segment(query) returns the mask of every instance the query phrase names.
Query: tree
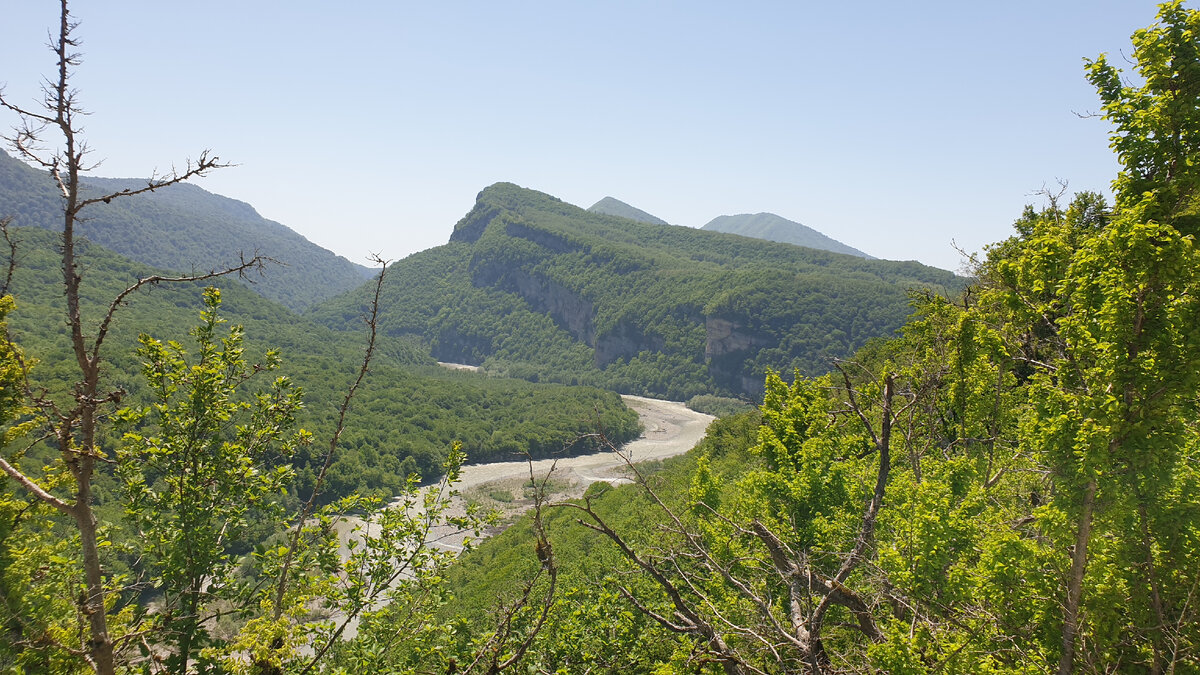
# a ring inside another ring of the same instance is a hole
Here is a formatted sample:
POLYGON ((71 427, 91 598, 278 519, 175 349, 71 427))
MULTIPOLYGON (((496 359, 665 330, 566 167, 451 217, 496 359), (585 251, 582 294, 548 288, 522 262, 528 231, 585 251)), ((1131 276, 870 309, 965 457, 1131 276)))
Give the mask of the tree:
POLYGON ((238 608, 234 575, 237 561, 229 546, 244 536, 256 509, 267 510, 257 518, 270 522, 279 516, 274 497, 286 490, 294 473, 288 460, 296 447, 310 440, 308 432, 295 429, 295 416, 301 406, 301 392, 282 376, 249 398, 238 394, 253 376, 272 371, 280 365, 279 354, 268 351, 264 364, 251 366, 244 358, 241 326, 232 326, 223 337, 219 332, 220 291, 210 287, 204 291, 205 306, 200 325, 191 332, 197 347, 196 360, 189 362, 183 346, 142 335, 139 353, 146 361, 145 371, 155 399, 149 408, 121 410, 117 417, 126 431, 116 459, 116 472, 121 481, 125 512, 141 543, 146 583, 158 597, 150 622, 142 625, 149 644, 172 643, 166 665, 176 672, 188 672, 193 656, 207 641, 204 610, 220 599, 238 608))
MULTIPOLYGON (((1074 672, 1079 638, 1091 624, 1089 665, 1114 659, 1104 648, 1125 652, 1144 639, 1152 654, 1150 672, 1160 672, 1175 660, 1174 638, 1167 633, 1188 603, 1163 603, 1163 573, 1192 575, 1164 565, 1161 518, 1168 512, 1178 519, 1178 481, 1186 479, 1196 419, 1195 392, 1200 380, 1200 337, 1194 329, 1200 320, 1200 261, 1193 238, 1154 216, 1170 209, 1159 197, 1175 198, 1175 190, 1151 190, 1136 200, 1118 189, 1120 206, 1099 229, 1051 209, 1037 219, 1030 234, 994 249, 984 270, 990 283, 983 298, 1027 334, 1018 354, 1030 365, 1031 406, 1025 417, 1021 442, 1039 455, 1055 477, 1052 503, 1074 526, 1064 604, 1059 673, 1074 672), (1155 629, 1121 638, 1134 644, 1121 647, 1101 638, 1141 603, 1115 606, 1100 593, 1088 601, 1087 588, 1105 585, 1106 578, 1145 589, 1155 629), (1097 532, 1111 543, 1095 546, 1097 532)), ((1175 544, 1194 536, 1198 521, 1187 516, 1175 544)))
MULTIPOLYGON (((1086 619, 1099 631, 1107 620, 1126 615, 1129 608, 1088 608, 1085 581, 1114 575, 1146 590, 1153 627, 1144 639, 1151 646, 1150 672, 1174 667, 1179 642, 1170 629, 1181 606, 1164 601, 1163 576, 1180 571, 1164 566, 1161 514, 1181 515, 1169 496, 1184 474, 1195 423, 1195 396, 1200 370, 1200 259, 1195 244, 1200 147, 1200 14, 1173 1, 1160 6, 1157 25, 1135 32, 1133 59, 1142 85, 1123 84, 1120 73, 1102 56, 1088 65, 1088 74, 1103 103, 1104 117, 1114 125, 1112 144, 1123 167, 1114 184, 1115 212, 1101 219, 1080 217, 1088 209, 1077 200, 1071 213, 1044 212, 1028 235, 996 250, 985 267, 999 300, 1017 308, 1017 316, 1042 333, 1039 348, 1048 357, 1032 374, 1038 405, 1030 415, 1028 441, 1045 447, 1057 480, 1056 500, 1076 523, 1063 617, 1063 638, 1058 673, 1073 672, 1086 619), (1096 527, 1142 554, 1136 562, 1100 549, 1097 569, 1089 573, 1096 527), (1107 565, 1134 565, 1137 573, 1118 574, 1107 565)), ((1094 637, 1088 659, 1105 659, 1104 642, 1094 637)), ((1179 532, 1195 531, 1196 521, 1190 517, 1179 532)))

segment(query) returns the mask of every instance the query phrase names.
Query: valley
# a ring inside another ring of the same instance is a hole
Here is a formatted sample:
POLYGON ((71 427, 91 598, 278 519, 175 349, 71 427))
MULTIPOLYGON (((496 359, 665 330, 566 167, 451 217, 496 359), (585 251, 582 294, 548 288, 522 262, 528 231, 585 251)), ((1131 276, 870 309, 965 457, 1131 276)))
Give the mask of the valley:
MULTIPOLYGON (((377 14, 389 60, 444 22, 455 34, 413 63, 351 90, 373 103, 483 42, 494 70, 460 62, 456 96, 378 108, 399 122, 365 136, 375 146, 357 162, 351 133, 315 136, 287 118, 310 112, 263 88, 297 66, 277 58, 255 88, 286 107, 246 132, 264 137, 284 128, 310 154, 329 144, 344 155, 330 171, 390 182, 366 198, 388 218, 350 224, 367 207, 335 188, 298 194, 299 176, 273 176, 292 202, 333 198, 331 232, 445 227, 443 242, 371 271, 317 245, 246 204, 187 184, 226 165, 210 152, 146 179, 93 177, 75 82, 79 22, 63 0, 50 39, 55 67, 30 105, 0 89, 0 113, 17 122, 0 159, 0 604, 0 672, 76 675, 337 675, 653 673, 657 675, 1028 673, 1200 673, 1200 33, 1200 10, 1168 0, 1119 63, 1101 54, 1084 62, 1118 168, 1107 192, 1041 189, 1001 239, 963 257, 964 276, 916 262, 880 259, 844 243, 934 236, 885 196, 897 185, 974 231, 993 198, 915 169, 939 144, 963 149, 937 171, 970 174, 972 190, 986 191, 1009 167, 989 141, 1021 126, 968 120, 963 143, 948 122, 932 133, 898 115, 934 113, 883 92, 894 81, 920 93, 919 77, 873 77, 869 88, 843 70, 876 36, 840 53, 832 72, 844 90, 824 97, 817 77, 802 80, 812 100, 771 125, 780 81, 761 66, 791 58, 793 40, 758 40, 787 49, 733 53, 735 32, 760 37, 770 6, 697 42, 716 59, 697 71, 643 68, 642 57, 705 24, 707 7, 654 32, 654 12, 606 6, 579 23, 592 41, 520 39, 523 15, 521 8, 420 6, 416 32, 377 14), (456 209, 457 223, 391 222, 425 184, 401 170, 416 158, 427 176, 545 176, 510 169, 548 133, 569 161, 536 161, 571 185, 569 163, 604 166, 579 135, 616 140, 621 112, 648 134, 634 140, 676 164, 625 163, 625 189, 657 208, 705 208, 735 197, 790 205, 822 194, 837 201, 828 234, 765 211, 715 216, 702 228, 683 227, 609 196, 586 208, 524 185, 493 181, 474 195, 421 195, 456 209), (459 148, 404 115, 429 106, 454 123, 483 119, 491 137, 459 148), (633 90, 596 77, 627 50, 661 96, 629 98, 633 90), (690 160, 709 174, 732 171, 716 197, 687 184, 678 164, 690 160), (646 124, 692 85, 705 99, 666 125, 646 124), (895 117, 891 140, 919 140, 897 163, 869 132, 895 117), (736 133, 760 127, 788 157, 778 165, 736 133), (895 109, 841 110, 852 87, 895 109), (504 96, 533 73, 545 101, 504 96), (527 43, 544 50, 517 68, 502 57, 527 43), (829 107, 845 117, 838 125, 813 125, 804 115, 829 107), (465 30, 483 14, 502 45, 465 30), (425 138, 393 158, 381 150, 411 134, 425 138), (696 125, 710 106, 726 111, 722 125, 696 125), (823 135, 838 144, 822 158, 819 144, 788 142, 823 135), (675 126, 692 132, 684 145, 663 143, 675 126), (584 108, 603 112, 606 124, 582 124, 584 108), (601 93, 642 104, 604 107, 601 93), (758 156, 734 163, 718 146, 758 156), (598 71, 579 72, 581 45, 598 71), (502 123, 511 108, 526 125, 502 123)), ((939 78, 939 113, 970 91, 947 80, 994 89, 1028 113, 1046 99, 1032 85, 1047 69, 1025 68, 1029 95, 1015 98, 986 77, 939 78)), ((288 34, 302 14, 336 18, 316 5, 272 18, 270 39, 288 34)), ((980 41, 990 32, 961 24, 940 34, 980 41)), ((222 94, 208 94, 203 116, 224 111, 222 94)), ((327 61, 315 38, 306 52, 327 61)))

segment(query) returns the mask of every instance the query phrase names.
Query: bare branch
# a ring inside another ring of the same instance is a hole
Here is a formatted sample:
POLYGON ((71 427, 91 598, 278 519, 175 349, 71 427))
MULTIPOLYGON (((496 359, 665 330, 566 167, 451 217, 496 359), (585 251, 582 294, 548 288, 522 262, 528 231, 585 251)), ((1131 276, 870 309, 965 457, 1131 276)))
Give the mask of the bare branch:
POLYGON ((110 324, 118 308, 123 305, 126 298, 144 286, 162 283, 178 283, 203 281, 233 274, 244 276, 245 272, 252 269, 262 270, 267 263, 280 264, 278 260, 256 253, 248 260, 241 254, 239 264, 221 269, 215 269, 205 273, 171 277, 160 275, 153 275, 138 279, 135 283, 119 293, 111 302, 97 330, 90 355, 92 359, 96 359, 102 344, 107 335, 110 324))
POLYGON ((533 526, 535 537, 535 554, 540 564, 539 570, 524 585, 519 599, 503 612, 498 629, 477 651, 472 663, 464 670, 464 674, 472 672, 486 654, 491 656, 485 671, 488 675, 495 675, 519 663, 531 647, 547 621, 557 587, 558 565, 547 534, 543 517, 547 486, 556 464, 552 463, 550 470, 538 481, 533 468, 533 459, 527 454, 530 481, 535 485, 534 493, 533 526), (501 648, 509 643, 513 630, 513 623, 519 612, 530 604, 536 585, 544 573, 549 580, 549 586, 542 595, 537 618, 533 626, 508 654, 507 658, 500 659, 503 653, 501 648))
POLYGON ((356 393, 367 373, 374 353, 377 334, 377 321, 380 297, 389 261, 377 255, 373 255, 372 260, 381 266, 377 277, 369 313, 366 321, 368 328, 368 339, 362 362, 355 379, 347 391, 338 410, 338 419, 321 469, 315 481, 312 493, 297 517, 290 544, 280 571, 280 576, 275 595, 274 616, 276 621, 282 616, 283 606, 283 599, 286 589, 291 565, 298 547, 305 522, 312 513, 335 453, 345 425, 345 418, 356 393))
POLYGON ((843 361, 835 359, 833 364, 843 376, 845 386, 851 409, 858 417, 862 423, 865 429, 871 437, 876 449, 880 442, 873 427, 860 406, 857 401, 854 387, 852 386, 849 375, 843 366, 843 361))
POLYGON ((593 510, 589 503, 585 506, 568 502, 559 504, 566 507, 577 509, 588 515, 592 522, 587 522, 581 519, 577 520, 581 525, 603 534, 619 548, 624 556, 647 573, 667 595, 675 609, 677 615, 692 627, 686 632, 703 638, 705 642, 722 660, 722 664, 728 674, 745 672, 742 661, 723 639, 718 631, 702 617, 695 610, 684 598, 682 592, 667 576, 664 572, 641 556, 593 510))
POLYGON ((145 186, 138 188, 128 188, 96 197, 80 200, 77 205, 77 211, 93 204, 100 203, 108 204, 114 199, 137 195, 158 190, 202 176, 211 170, 230 167, 232 164, 220 162, 219 157, 209 154, 210 150, 204 150, 196 161, 188 160, 185 170, 181 173, 174 171, 160 178, 153 176, 148 180, 145 186))
POLYGON ((876 484, 864 515, 857 540, 851 553, 835 577, 836 582, 843 582, 861 559, 866 548, 873 539, 874 531, 878 513, 881 507, 890 470, 890 439, 893 419, 892 406, 894 383, 894 377, 890 373, 884 376, 883 407, 880 434, 876 441, 879 457, 879 465, 876 484))

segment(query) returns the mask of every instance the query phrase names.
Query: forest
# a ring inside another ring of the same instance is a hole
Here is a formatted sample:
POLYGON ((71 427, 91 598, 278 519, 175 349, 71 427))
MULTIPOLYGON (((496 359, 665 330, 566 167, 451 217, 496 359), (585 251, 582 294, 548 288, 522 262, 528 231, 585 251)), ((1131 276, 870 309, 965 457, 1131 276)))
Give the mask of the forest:
POLYGON ((68 82, 79 42, 64 0, 61 26, 51 41, 60 68, 38 107, 0 97, 0 106, 21 121, 11 145, 61 193, 57 233, 1 217, 7 271, 0 287, 0 471, 0 665, 16 673, 807 673, 1200 673, 1200 250, 1200 11, 1164 2, 1153 25, 1133 33, 1128 73, 1104 55, 1085 63, 1120 167, 1109 200, 1095 192, 1047 192, 1016 217, 1012 235, 972 259, 969 280, 911 263, 889 263, 593 214, 509 183, 487 188, 447 245, 379 270, 373 282, 300 315, 230 280, 271 264, 258 254, 188 273, 151 268, 77 236, 90 208, 173 187, 221 166, 209 155, 149 182, 96 193, 81 181, 79 102, 68 82), (685 396, 720 415, 695 450, 662 463, 628 464, 628 485, 592 484, 579 500, 549 501, 551 475, 530 475, 531 510, 506 531, 458 551, 437 546, 430 533, 443 524, 480 535, 496 518, 475 506, 450 507, 463 464, 487 452, 533 456, 613 447, 638 434, 637 420, 613 392, 540 380, 685 396), (708 346, 713 320, 756 322, 760 349, 722 371, 708 346), (429 352, 483 363, 492 376, 444 372, 429 352), (766 371, 755 407, 729 397, 756 368, 766 371), (868 300, 904 296, 901 315, 868 300), (844 314, 821 297, 847 298, 856 311, 844 314), (529 344, 493 342, 509 330, 529 344), (607 365, 600 337, 616 335, 607 365), (655 346, 626 355, 621 344, 655 346))
MULTIPOLYGON (((829 358, 849 356, 868 339, 893 333, 910 313, 907 292, 919 288, 953 295, 965 281, 951 273, 912 262, 882 261, 678 226, 650 224, 581 209, 546 194, 502 182, 482 190, 473 209, 457 225, 449 243, 411 256, 384 287, 380 327, 386 334, 408 336, 428 346, 438 359, 481 365, 490 372, 537 381, 595 385, 620 392, 682 400, 709 393, 754 399, 760 396, 765 368, 816 375, 827 370, 829 358)), ((307 315, 333 329, 347 325, 347 317, 362 313, 369 292, 362 288, 314 307, 307 315)))

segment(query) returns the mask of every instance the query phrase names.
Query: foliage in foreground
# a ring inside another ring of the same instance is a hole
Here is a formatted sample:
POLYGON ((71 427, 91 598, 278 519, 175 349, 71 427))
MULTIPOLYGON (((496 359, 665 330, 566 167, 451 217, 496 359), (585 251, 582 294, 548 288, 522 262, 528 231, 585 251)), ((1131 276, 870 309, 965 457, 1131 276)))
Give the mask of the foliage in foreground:
MULTIPOLYGON (((295 424, 301 394, 285 376, 261 383, 280 363, 271 352, 257 365, 245 360, 240 325, 222 330, 219 292, 208 288, 200 325, 193 332, 194 354, 182 344, 143 336, 141 353, 154 400, 150 406, 123 409, 114 414, 125 433, 113 460, 116 488, 97 536, 105 577, 105 609, 114 665, 132 672, 297 672, 316 666, 363 613, 389 603, 415 617, 427 616, 438 605, 437 580, 456 554, 430 546, 429 530, 442 524, 477 533, 485 522, 475 510, 452 516, 447 510, 463 455, 457 448, 449 457, 443 482, 424 488, 411 476, 394 504, 352 495, 317 509, 314 499, 302 506, 279 501, 296 478, 290 458, 312 438, 295 424), (246 387, 260 386, 247 397, 246 387)), ((84 671, 93 663, 83 622, 86 606, 75 602, 73 590, 84 586, 76 559, 78 544, 68 522, 43 505, 6 494, 0 508, 8 516, 0 536, 0 585, 6 631, 0 641, 0 658, 6 668, 63 673, 84 671)), ((64 462, 24 469, 38 487, 52 496, 73 484, 64 462)), ((12 342, 4 341, 0 373, 6 385, 19 384, 25 375, 12 342)), ((37 424, 7 425, 6 440, 20 442, 37 424)), ((34 412, 28 408, 6 404, 2 411, 8 423, 34 412)))

